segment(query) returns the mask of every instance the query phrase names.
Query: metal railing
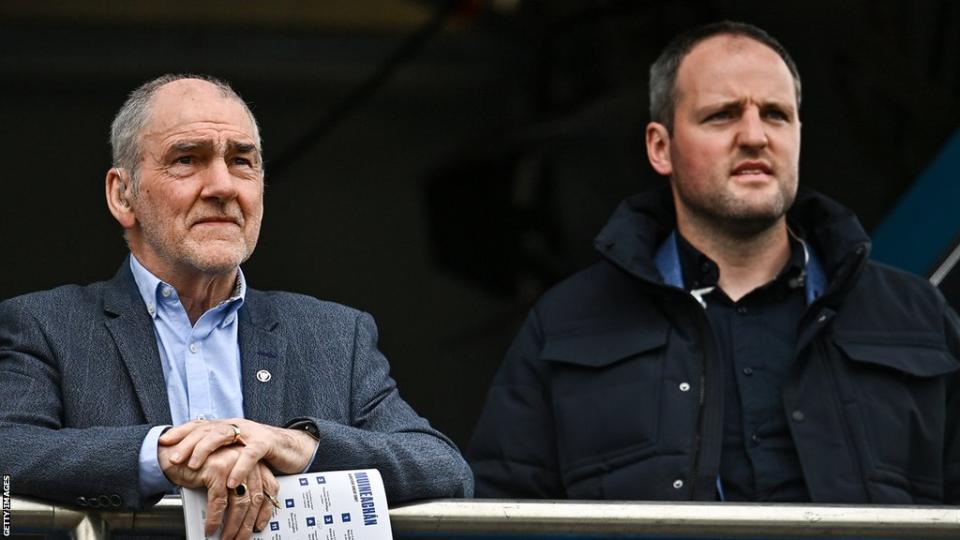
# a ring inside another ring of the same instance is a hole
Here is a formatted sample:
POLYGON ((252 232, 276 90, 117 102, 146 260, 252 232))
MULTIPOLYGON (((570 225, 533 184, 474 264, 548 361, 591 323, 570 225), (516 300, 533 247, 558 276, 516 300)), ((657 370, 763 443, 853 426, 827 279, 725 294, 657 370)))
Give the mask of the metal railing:
MULTIPOLYGON (((393 534, 399 538, 423 536, 434 538, 497 536, 545 537, 574 535, 593 538, 656 537, 762 537, 925 538, 960 538, 960 508, 948 507, 819 505, 797 504, 670 503, 579 501, 435 500, 394 507, 389 512, 393 534)), ((136 534, 183 534, 182 508, 180 498, 166 498, 149 510, 140 512, 96 512, 16 497, 11 500, 13 533, 23 529, 33 532, 68 532, 78 540, 104 540, 114 531, 136 534)))

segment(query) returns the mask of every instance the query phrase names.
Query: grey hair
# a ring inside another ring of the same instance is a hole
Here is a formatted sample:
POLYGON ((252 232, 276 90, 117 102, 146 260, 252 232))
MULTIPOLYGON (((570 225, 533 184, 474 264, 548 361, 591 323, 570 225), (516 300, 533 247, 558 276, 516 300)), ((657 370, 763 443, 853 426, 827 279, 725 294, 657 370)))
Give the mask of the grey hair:
POLYGON ((111 126, 110 141, 112 152, 113 167, 124 169, 129 172, 131 187, 134 194, 138 191, 139 177, 138 168, 143 156, 140 142, 140 136, 150 117, 152 100, 158 90, 166 84, 185 79, 196 79, 209 82, 219 89, 223 97, 234 99, 242 105, 251 121, 257 148, 261 150, 261 143, 257 121, 246 103, 232 88, 227 82, 208 75, 196 74, 166 74, 147 82, 132 91, 114 118, 111 126))
POLYGON ((727 35, 747 37, 769 47, 779 55, 789 69, 793 79, 798 110, 801 102, 801 80, 796 64, 784 47, 774 38, 765 31, 756 26, 744 22, 720 21, 696 27, 677 36, 668 44, 650 68, 649 91, 651 120, 664 125, 672 132, 676 104, 679 97, 676 85, 679 68, 682 61, 692 50, 700 42, 717 35, 727 35))

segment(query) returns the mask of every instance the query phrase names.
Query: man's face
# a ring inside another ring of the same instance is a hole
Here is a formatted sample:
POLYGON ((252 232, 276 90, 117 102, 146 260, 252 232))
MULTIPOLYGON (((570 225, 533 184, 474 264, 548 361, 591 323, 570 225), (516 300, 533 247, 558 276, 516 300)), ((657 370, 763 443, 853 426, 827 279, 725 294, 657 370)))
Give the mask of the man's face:
POLYGON ((157 91, 150 106, 150 117, 140 137, 142 159, 139 169, 139 192, 131 197, 130 206, 137 221, 127 233, 131 250, 145 266, 165 280, 202 274, 224 274, 232 271, 252 254, 258 238, 263 211, 263 175, 261 159, 251 120, 243 106, 236 100, 222 95, 214 85, 201 80, 185 79, 166 84, 157 91))
POLYGON ((721 228, 731 234, 753 235, 780 221, 793 202, 797 191, 800 142, 800 127, 793 79, 786 65, 775 51, 756 41, 741 36, 719 35, 700 42, 680 64, 677 81, 678 99, 675 110, 673 131, 668 137, 667 168, 661 173, 670 175, 679 221, 721 228))

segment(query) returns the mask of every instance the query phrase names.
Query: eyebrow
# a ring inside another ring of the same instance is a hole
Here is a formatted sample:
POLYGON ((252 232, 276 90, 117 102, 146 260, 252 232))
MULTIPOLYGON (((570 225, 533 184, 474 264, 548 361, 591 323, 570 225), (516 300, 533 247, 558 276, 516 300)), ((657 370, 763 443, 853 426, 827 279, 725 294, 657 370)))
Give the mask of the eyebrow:
POLYGON ((230 140, 228 143, 228 147, 232 152, 244 154, 247 153, 259 153, 259 152, 255 144, 230 140))
MULTIPOLYGON (((179 141, 171 145, 165 154, 169 157, 171 155, 183 152, 194 152, 196 151, 213 152, 216 146, 213 141, 205 139, 199 140, 187 140, 179 141)), ((227 153, 250 154, 248 153, 260 154, 255 144, 247 142, 242 142, 234 140, 227 140, 227 153)))
POLYGON ((171 145, 167 153, 186 152, 194 151, 202 149, 203 150, 212 150, 214 145, 213 145, 212 141, 206 140, 187 140, 185 141, 179 141, 171 145))
MULTIPOLYGON (((699 108, 698 111, 702 113, 727 110, 743 110, 745 104, 745 100, 730 100, 717 103, 709 104, 699 108)), ((759 103, 758 106, 761 110, 773 108, 777 108, 792 114, 796 111, 794 105, 775 100, 768 100, 759 103)))

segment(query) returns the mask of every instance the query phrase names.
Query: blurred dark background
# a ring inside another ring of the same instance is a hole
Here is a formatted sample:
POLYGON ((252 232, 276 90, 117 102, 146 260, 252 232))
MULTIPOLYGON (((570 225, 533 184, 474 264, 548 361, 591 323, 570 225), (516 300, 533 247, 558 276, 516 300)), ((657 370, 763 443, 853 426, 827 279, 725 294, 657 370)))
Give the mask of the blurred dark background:
POLYGON ((695 24, 726 18, 756 23, 781 40, 798 62, 803 80, 801 181, 853 207, 869 231, 885 226, 914 244, 929 236, 922 220, 888 218, 921 178, 938 183, 939 195, 922 203, 921 216, 937 216, 947 242, 929 246, 927 258, 902 257, 895 240, 887 241, 886 260, 925 274, 950 255, 959 226, 950 195, 960 195, 960 3, 952 1, 752 1, 478 0, 454 3, 438 0, 123 1, 0 1, 0 144, 6 156, 0 190, 0 299, 65 283, 84 283, 112 277, 127 251, 104 203, 103 180, 110 163, 107 128, 128 91, 164 72, 205 72, 228 79, 251 105, 260 122, 267 164, 266 216, 257 254, 243 267, 253 288, 294 290, 371 311, 381 327, 381 343, 407 400, 462 446, 469 437, 487 385, 530 304, 554 281, 595 259, 591 240, 622 197, 662 182, 647 165, 643 144, 647 67, 673 34, 695 24))

